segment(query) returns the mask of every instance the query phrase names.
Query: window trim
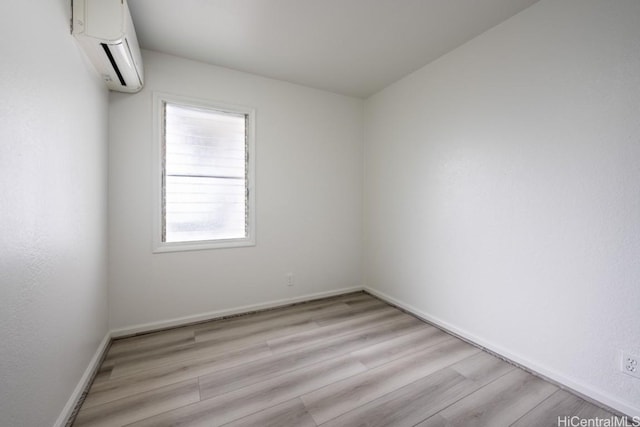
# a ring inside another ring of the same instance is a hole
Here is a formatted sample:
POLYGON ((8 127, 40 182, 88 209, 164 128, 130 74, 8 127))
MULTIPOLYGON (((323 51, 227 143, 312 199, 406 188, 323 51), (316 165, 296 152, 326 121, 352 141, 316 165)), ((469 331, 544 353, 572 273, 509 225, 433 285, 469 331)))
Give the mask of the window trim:
POLYGON ((256 214, 255 191, 255 108, 251 107, 170 94, 159 92, 153 92, 153 163, 152 172, 153 210, 152 227, 153 239, 152 253, 158 253, 201 250, 255 246, 256 242, 256 229, 255 222, 256 214), (165 102, 189 106, 247 115, 247 150, 248 154, 247 175, 247 188, 249 193, 247 199, 248 210, 247 225, 248 230, 246 238, 182 242, 162 242, 163 207, 162 198, 163 187, 164 145, 164 110, 163 106, 165 102))

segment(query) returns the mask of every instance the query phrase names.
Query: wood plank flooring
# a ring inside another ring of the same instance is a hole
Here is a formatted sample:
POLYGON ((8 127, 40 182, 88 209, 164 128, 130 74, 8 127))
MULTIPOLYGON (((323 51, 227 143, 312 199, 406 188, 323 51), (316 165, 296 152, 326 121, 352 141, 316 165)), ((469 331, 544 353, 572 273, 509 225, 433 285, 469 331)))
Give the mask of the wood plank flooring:
POLYGON ((611 418, 612 414, 484 352, 364 293, 354 293, 247 315, 193 325, 114 341, 74 422, 73 426, 257 426, 261 427, 416 426, 555 426, 559 416, 611 418))

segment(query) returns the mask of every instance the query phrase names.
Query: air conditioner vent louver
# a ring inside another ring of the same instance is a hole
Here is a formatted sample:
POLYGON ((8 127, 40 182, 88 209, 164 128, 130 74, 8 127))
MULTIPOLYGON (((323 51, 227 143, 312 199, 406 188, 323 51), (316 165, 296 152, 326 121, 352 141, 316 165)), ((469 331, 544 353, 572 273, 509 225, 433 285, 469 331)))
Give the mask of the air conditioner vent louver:
POLYGON ((101 45, 109 61, 113 67, 115 72, 117 75, 120 82, 122 86, 127 86, 125 81, 121 73, 117 64, 114 59, 108 46, 107 44, 101 43, 101 45))

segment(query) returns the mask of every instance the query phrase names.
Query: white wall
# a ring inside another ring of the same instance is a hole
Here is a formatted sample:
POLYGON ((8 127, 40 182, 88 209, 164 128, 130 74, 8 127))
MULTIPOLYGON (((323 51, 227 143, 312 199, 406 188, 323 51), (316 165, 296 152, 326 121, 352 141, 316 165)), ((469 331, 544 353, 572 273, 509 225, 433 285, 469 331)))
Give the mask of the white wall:
POLYGON ((0 349, 0 426, 51 426, 59 416, 107 331, 106 288, 107 258, 106 242, 107 128, 107 91, 88 64, 69 33, 69 1, 0 2, 0 349))
POLYGON ((283 299, 347 288, 361 285, 362 151, 362 100, 355 99, 157 53, 144 51, 146 79, 145 89, 136 95, 110 94, 110 178, 109 182, 110 246, 110 325, 116 329, 283 299), (256 149, 257 245, 253 247, 173 253, 152 254, 152 143, 152 91, 167 92, 256 108, 256 149), (295 287, 286 287, 284 274, 295 273, 295 287))
POLYGON ((618 372, 617 349, 625 349, 640 354, 640 57, 640 3, 636 0, 544 0, 369 99, 365 105, 365 279, 368 286, 479 342, 626 412, 640 414, 640 381, 618 372))

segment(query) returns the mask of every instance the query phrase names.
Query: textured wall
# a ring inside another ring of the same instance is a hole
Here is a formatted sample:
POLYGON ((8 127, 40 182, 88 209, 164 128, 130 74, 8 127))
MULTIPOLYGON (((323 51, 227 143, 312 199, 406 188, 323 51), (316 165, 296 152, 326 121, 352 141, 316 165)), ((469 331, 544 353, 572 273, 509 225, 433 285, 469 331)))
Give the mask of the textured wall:
POLYGON ((145 50, 144 59, 147 80, 145 89, 134 96, 112 93, 110 101, 110 323, 114 329, 254 304, 358 286, 361 282, 362 100, 355 99, 145 50), (152 254, 152 147, 153 141, 152 96, 153 90, 256 108, 256 246, 252 247, 171 253, 152 254), (286 272, 294 272, 296 286, 286 287, 286 272))
POLYGON ((366 284, 469 337, 565 383, 628 412, 640 413, 640 381, 618 372, 618 348, 640 353, 640 124, 640 1, 544 0, 369 99, 365 107, 365 188, 366 284))
POLYGON ((69 33, 69 3, 65 1, 0 2, 0 343, 0 426, 49 427, 56 421, 107 330, 106 291, 106 260, 107 108, 107 91, 83 56, 69 33))

